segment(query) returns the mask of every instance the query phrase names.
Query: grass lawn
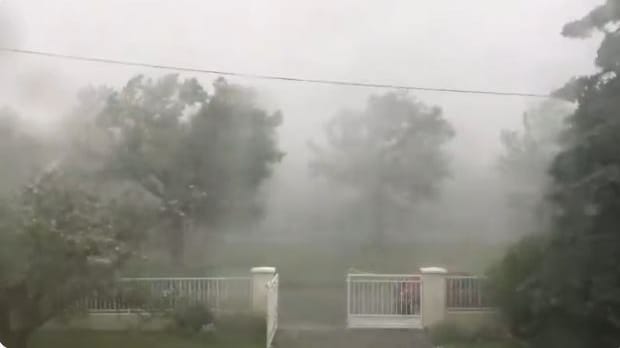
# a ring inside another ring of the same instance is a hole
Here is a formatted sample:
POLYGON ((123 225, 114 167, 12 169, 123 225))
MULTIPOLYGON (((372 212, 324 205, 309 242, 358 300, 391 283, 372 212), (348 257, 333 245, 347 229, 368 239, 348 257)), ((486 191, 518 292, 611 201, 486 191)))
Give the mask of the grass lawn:
POLYGON ((493 342, 482 342, 480 343, 474 343, 452 344, 444 345, 441 347, 446 348, 518 348, 519 346, 515 344, 511 343, 493 342))
POLYGON ((173 348, 262 348, 266 345, 263 340, 251 335, 245 335, 239 334, 235 335, 205 334, 194 337, 188 337, 171 333, 155 332, 112 332, 90 331, 56 331, 52 332, 42 332, 35 335, 31 344, 31 348, 173 348))

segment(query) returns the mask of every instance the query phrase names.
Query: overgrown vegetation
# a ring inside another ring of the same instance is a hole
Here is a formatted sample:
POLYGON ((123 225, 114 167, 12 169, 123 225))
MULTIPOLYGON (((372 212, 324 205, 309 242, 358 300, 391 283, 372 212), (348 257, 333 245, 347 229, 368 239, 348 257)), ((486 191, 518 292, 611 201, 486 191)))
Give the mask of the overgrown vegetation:
MULTIPOLYGON (((276 129, 282 121, 280 113, 269 114, 257 107, 251 90, 220 79, 216 80, 212 96, 194 79, 180 81, 176 75, 169 75, 155 81, 141 77, 132 78, 121 91, 104 87, 83 89, 80 93, 78 106, 60 123, 59 137, 29 134, 16 113, 8 109, 0 109, 0 159, 13 163, 2 170, 0 193, 0 335, 2 343, 12 348, 27 348, 31 336, 48 320, 79 309, 79 301, 95 294, 104 296, 120 290, 114 285, 130 264, 160 250, 169 254, 168 263, 177 270, 183 267, 187 231, 208 236, 223 220, 242 225, 261 215, 257 192, 262 182, 271 175, 271 169, 283 156, 277 145, 276 129), (9 157, 21 160, 9 161, 9 157)), ((195 331, 212 321, 210 312, 192 306, 176 314, 177 324, 186 330, 195 331)), ((136 291, 130 300, 139 307, 156 305, 136 291)))
POLYGON ((617 347, 620 343, 620 236, 617 229, 620 222, 620 160, 617 149, 620 131, 618 116, 620 109, 620 78, 617 73, 620 66, 620 32, 616 24, 620 18, 620 5, 617 1, 610 0, 595 9, 584 18, 566 25, 563 34, 572 37, 585 37, 595 30, 603 32, 604 36, 596 62, 600 70, 593 75, 577 78, 556 94, 576 102, 577 108, 570 117, 562 137, 562 149, 555 157, 550 169, 551 183, 548 201, 552 210, 551 225, 548 231, 520 242, 506 256, 491 273, 499 303, 514 335, 528 342, 535 347, 617 347))
POLYGON ((282 115, 278 112, 270 114, 257 107, 253 91, 220 78, 213 84, 214 92, 210 96, 196 79, 179 80, 176 75, 169 75, 155 81, 139 76, 130 80, 121 91, 109 91, 102 108, 93 121, 95 126, 107 135, 111 148, 103 171, 116 180, 127 180, 150 194, 160 208, 157 231, 161 236, 161 246, 169 253, 172 263, 177 267, 182 265, 189 232, 209 235, 223 222, 240 225, 260 215, 261 209, 256 194, 261 183, 271 175, 272 166, 278 163, 283 156, 277 145, 276 130, 282 121, 282 115))
POLYGON ((133 256, 144 231, 142 223, 149 220, 142 212, 136 212, 136 207, 131 205, 128 197, 123 197, 123 201, 100 199, 76 182, 74 177, 56 170, 50 170, 24 189, 14 201, 7 202, 2 206, 0 224, 0 335, 7 346, 19 348, 26 347, 30 336, 48 320, 71 310, 78 301, 92 294, 97 290, 103 292, 109 288, 119 269, 133 256))
MULTIPOLYGON (((213 236, 229 229, 246 230, 264 213, 260 191, 284 155, 276 136, 283 119, 280 112, 268 112, 257 102, 254 91, 219 78, 207 89, 197 79, 168 75, 156 80, 137 75, 120 88, 98 87, 81 90, 77 106, 60 122, 58 134, 43 136, 29 129, 14 109, 0 108, 0 295, 0 338, 9 348, 71 346, 129 347, 262 346, 265 327, 263 318, 216 317, 203 305, 181 306, 169 314, 175 326, 170 332, 144 335, 140 333, 37 332, 51 318, 73 313, 82 298, 119 291, 113 284, 121 275, 145 272, 172 275, 247 270, 258 263, 277 265, 283 275, 282 287, 296 290, 296 298, 283 291, 281 298, 309 318, 319 313, 315 321, 342 323, 344 313, 344 276, 350 266, 368 271, 413 273, 428 263, 456 270, 480 270, 503 246, 466 244, 468 236, 450 243, 399 243, 386 237, 388 233, 420 226, 412 216, 423 203, 434 199, 452 172, 446 148, 455 133, 439 107, 429 106, 402 93, 391 93, 370 97, 362 110, 340 112, 327 124, 324 143, 313 146, 312 169, 345 191, 342 199, 353 208, 336 211, 347 224, 320 223, 338 231, 344 226, 381 248, 358 246, 229 245, 209 244, 213 236), (188 252, 196 252, 196 265, 187 265, 188 252), (195 251, 187 246, 201 238, 195 251), (309 284, 324 286, 307 290, 309 284)), ((505 132, 501 138, 505 150, 499 161, 509 201, 519 213, 510 229, 535 232, 510 248, 488 273, 495 301, 503 313, 508 332, 490 330, 462 331, 450 325, 436 327, 431 333, 437 344, 476 346, 513 345, 515 340, 536 348, 620 347, 620 128, 620 0, 608 0, 581 19, 565 25, 563 35, 580 39, 599 31, 604 36, 596 58, 597 72, 576 78, 554 94, 568 102, 546 101, 524 116, 524 132, 505 132)), ((155 312, 158 305, 138 290, 127 301, 155 312)), ((287 220, 283 229, 288 233, 295 221, 287 220)), ((437 213, 438 220, 449 216, 445 209, 437 213)), ((307 220, 322 220, 318 213, 307 220)))
POLYGON ((533 231, 539 231, 548 228, 549 221, 548 204, 546 196, 551 179, 548 174, 549 165, 561 148, 558 140, 564 128, 564 122, 574 109, 573 105, 567 101, 553 99, 544 101, 529 109, 523 114, 522 131, 503 131, 500 138, 503 146, 503 150, 498 160, 498 166, 504 199, 508 208, 506 214, 509 231, 521 236, 533 231))
POLYGON ((172 313, 172 317, 175 327, 180 330, 187 331, 191 333, 196 333, 202 330, 206 330, 209 326, 214 324, 214 316, 210 309, 206 305, 200 304, 192 304, 185 306, 177 306, 172 313))

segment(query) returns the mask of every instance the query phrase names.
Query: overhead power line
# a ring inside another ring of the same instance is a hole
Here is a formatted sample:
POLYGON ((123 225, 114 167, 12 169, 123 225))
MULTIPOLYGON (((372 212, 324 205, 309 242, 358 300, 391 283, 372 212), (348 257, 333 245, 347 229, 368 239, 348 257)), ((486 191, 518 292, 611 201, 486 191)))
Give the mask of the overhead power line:
POLYGON ((0 52, 48 57, 60 59, 98 63, 118 65, 150 68, 155 69, 216 75, 237 77, 255 79, 317 84, 360 87, 371 88, 381 88, 405 90, 424 91, 450 93, 472 94, 502 96, 530 97, 535 98, 552 98, 547 94, 493 90, 483 90, 444 88, 394 84, 325 79, 318 79, 289 76, 270 75, 219 70, 178 66, 114 59, 73 55, 43 51, 12 48, 4 47, 0 47, 0 52))

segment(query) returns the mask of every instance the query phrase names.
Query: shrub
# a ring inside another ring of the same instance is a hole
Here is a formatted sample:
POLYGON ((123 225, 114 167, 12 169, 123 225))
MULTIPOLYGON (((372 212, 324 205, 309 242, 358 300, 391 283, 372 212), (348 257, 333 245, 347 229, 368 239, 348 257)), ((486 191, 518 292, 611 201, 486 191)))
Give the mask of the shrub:
POLYGON ((543 307, 539 298, 537 274, 541 267, 542 261, 548 245, 547 236, 543 235, 532 235, 523 239, 512 247, 500 262, 491 269, 488 274, 488 288, 491 299, 500 309, 511 333, 518 337, 527 337, 537 330, 542 318, 543 307))
POLYGON ((172 318, 175 328, 179 329, 183 331, 195 333, 200 331, 207 326, 214 323, 214 315, 206 305, 202 304, 190 304, 192 305, 180 306, 172 312, 172 318))

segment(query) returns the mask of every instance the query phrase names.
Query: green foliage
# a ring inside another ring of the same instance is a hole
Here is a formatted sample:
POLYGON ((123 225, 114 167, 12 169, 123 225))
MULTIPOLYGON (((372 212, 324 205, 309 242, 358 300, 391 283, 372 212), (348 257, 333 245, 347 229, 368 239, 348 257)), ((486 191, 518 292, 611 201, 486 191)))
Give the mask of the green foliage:
POLYGON ((207 306, 203 304, 190 304, 186 306, 180 306, 175 309, 172 314, 172 318, 176 328, 182 331, 193 333, 197 333, 203 329, 209 324, 213 324, 214 320, 213 314, 207 306))
POLYGON ((597 7, 581 19, 566 24, 563 29, 563 35, 576 38, 585 38, 591 36, 593 31, 597 30, 604 33, 604 38, 598 52, 596 60, 596 64, 604 70, 618 70, 620 67, 620 36, 618 36, 618 28, 614 25, 620 17, 620 5, 617 0, 607 0, 604 4, 597 7))
POLYGON ((4 164, 0 173, 0 199, 6 198, 15 193, 20 186, 24 184, 43 168, 44 161, 47 156, 47 152, 43 143, 35 135, 28 131, 23 120, 16 111, 8 108, 0 108, 0 163, 4 164))
POLYGON ((136 247, 142 238, 140 221, 149 221, 139 208, 132 207, 129 200, 103 201, 80 185, 73 177, 58 170, 52 170, 45 173, 32 184, 25 188, 19 197, 5 204, 2 211, 0 258, 3 262, 0 271, 0 336, 8 341, 7 346, 24 347, 31 333, 50 319, 73 309, 78 301, 99 290, 108 288, 122 265, 135 254, 136 247))
POLYGON ((571 112, 573 108, 569 103, 556 100, 548 100, 537 105, 526 112, 523 116, 523 131, 503 131, 501 135, 503 150, 498 161, 498 165, 502 182, 502 189, 506 194, 506 202, 508 207, 510 228, 517 233, 522 235, 547 228, 550 213, 545 197, 548 191, 551 181, 548 171, 550 164, 555 156, 560 150, 561 143, 560 139, 566 118, 571 112))
POLYGON ((545 241, 524 242, 509 253, 495 272, 499 298, 516 334, 526 339, 536 347, 617 347, 620 343, 620 244, 620 153, 617 148, 620 143, 620 79, 617 74, 620 58, 617 23, 620 18, 620 7, 617 1, 610 0, 595 9, 581 20, 570 23, 564 29, 565 36, 586 37, 594 28, 603 31, 605 36, 600 48, 597 63, 601 70, 593 75, 575 79, 558 94, 577 101, 577 110, 568 118, 568 126, 563 135, 564 148, 554 159, 550 169, 553 184, 549 200, 554 209, 552 228, 545 241))
POLYGON ((534 305, 538 299, 530 290, 534 284, 539 284, 536 272, 540 269, 547 246, 546 236, 532 235, 525 238, 509 249, 503 259, 491 268, 488 275, 489 293, 492 297, 492 302, 499 307, 506 319, 508 327, 513 334, 519 337, 527 336, 536 330, 540 325, 534 305))
POLYGON ((435 197, 442 182, 449 174, 448 160, 443 146, 453 137, 454 132, 450 125, 442 116, 441 110, 413 100, 405 94, 389 93, 384 95, 370 97, 364 111, 343 111, 331 119, 325 130, 326 146, 312 145, 315 156, 311 166, 315 172, 343 185, 352 188, 366 204, 375 226, 377 237, 381 240, 388 214, 400 210, 405 214, 409 214, 408 208, 413 204, 435 197))
POLYGON ((618 266, 620 262, 620 238, 617 227, 620 223, 620 159, 617 148, 619 142, 620 126, 617 117, 620 107, 620 79, 605 72, 590 77, 587 87, 578 100, 579 107, 570 119, 570 127, 566 135, 570 145, 556 157, 551 169, 555 184, 552 200, 557 209, 552 238, 543 264, 539 272, 544 282, 537 290, 541 292, 548 305, 549 322, 558 323, 557 317, 561 317, 565 325, 558 328, 554 326, 553 331, 563 330, 573 335, 579 331, 582 344, 600 346, 617 346, 620 342, 620 270, 618 266))
POLYGON ((499 170, 524 184, 543 181, 541 177, 545 177, 550 162, 560 149, 560 138, 567 116, 571 113, 573 108, 568 103, 555 100, 548 100, 528 110, 523 116, 523 131, 503 131, 501 135, 501 141, 503 145, 503 151, 499 160, 499 170))
POLYGON ((257 107, 251 90, 227 83, 223 78, 215 82, 213 95, 209 95, 195 79, 179 80, 176 75, 169 75, 155 81, 139 76, 131 79, 122 91, 111 92, 96 120, 97 125, 108 133, 112 144, 112 155, 107 164, 107 172, 115 178, 128 180, 139 186, 157 200, 160 210, 160 221, 170 255, 176 263, 182 262, 186 230, 193 225, 206 226, 205 231, 211 231, 224 222, 240 223, 256 217, 260 214, 260 205, 256 198, 256 193, 262 182, 271 175, 271 168, 284 156, 277 147, 276 130, 283 118, 279 112, 269 114, 257 107))
POLYGON ((106 87, 89 87, 79 90, 77 97, 78 105, 61 119, 60 128, 58 139, 54 139, 55 145, 63 151, 63 168, 71 168, 71 172, 83 174, 84 179, 100 185, 106 183, 111 179, 104 170, 106 165, 114 154, 114 139, 110 137, 109 130, 100 128, 97 123, 96 117, 104 108, 113 91, 106 87))

